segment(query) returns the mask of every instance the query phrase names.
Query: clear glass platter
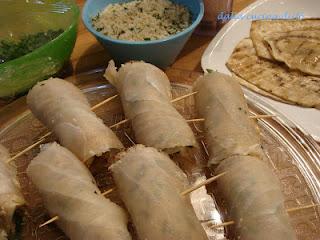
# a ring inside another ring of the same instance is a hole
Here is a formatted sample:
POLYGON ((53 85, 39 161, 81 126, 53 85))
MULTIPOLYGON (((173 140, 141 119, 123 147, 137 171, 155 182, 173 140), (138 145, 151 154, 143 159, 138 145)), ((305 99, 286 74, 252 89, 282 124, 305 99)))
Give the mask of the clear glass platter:
MULTIPOLYGON (((279 113, 249 92, 245 94, 252 114, 274 114, 278 117, 258 120, 264 149, 268 157, 266 160, 280 180, 285 198, 285 204, 287 208, 302 206, 320 202, 320 149, 318 144, 298 126, 295 125, 279 113)), ((24 98, 21 98, 0 110, 0 142, 6 146, 13 155, 33 143, 48 131, 31 113, 27 108, 24 98)), ((28 164, 40 149, 36 148, 17 159, 18 173, 24 195, 28 203, 28 217, 23 229, 23 240, 36 239, 54 240, 68 239, 55 225, 51 224, 39 229, 38 225, 49 219, 41 201, 41 197, 27 177, 25 171, 28 164)), ((212 229, 212 225, 221 223, 225 217, 223 209, 219 209, 213 196, 214 183, 207 188, 201 188, 191 194, 192 202, 198 217, 206 229, 209 240, 216 240, 225 239, 226 230, 222 227, 212 229)), ((102 78, 102 70, 96 70, 67 79, 79 86, 93 105, 117 93, 115 89, 102 78)), ((311 208, 290 213, 292 224, 299 240, 313 240, 320 239, 320 208, 311 208)), ((207 157, 203 147, 197 151, 190 152, 190 156, 182 158, 173 156, 174 160, 186 171, 191 182, 203 181, 208 173, 205 164, 207 157)), ((119 98, 95 110, 97 115, 109 126, 124 119, 119 98)), ((177 97, 188 93, 192 90, 190 84, 198 74, 174 72, 169 74, 172 84, 173 96, 177 97)), ((113 186, 112 178, 107 172, 107 159, 95 163, 90 169, 102 191, 109 189, 113 186)), ((175 103, 175 107, 187 119, 196 118, 193 98, 191 97, 175 103)), ((114 130, 126 147, 133 145, 127 135, 134 140, 134 136, 129 123, 114 130)), ((201 123, 193 123, 191 125, 202 147, 201 141, 205 143, 201 123)), ((122 204, 115 191, 108 196, 113 200, 122 204)), ((134 227, 130 227, 135 239, 138 239, 135 234, 134 227)), ((54 135, 46 140, 49 142, 54 140, 54 135)))

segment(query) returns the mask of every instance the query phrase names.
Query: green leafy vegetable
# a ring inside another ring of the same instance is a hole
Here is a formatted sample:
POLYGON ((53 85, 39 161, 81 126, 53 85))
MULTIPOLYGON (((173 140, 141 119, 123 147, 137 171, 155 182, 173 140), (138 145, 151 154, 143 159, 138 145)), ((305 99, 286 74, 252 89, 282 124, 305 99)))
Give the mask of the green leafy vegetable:
POLYGON ((2 40, 0 42, 0 64, 17 58, 25 55, 31 52, 57 37, 62 33, 63 33, 63 29, 59 29, 57 30, 49 30, 46 32, 41 32, 34 34, 27 35, 23 37, 18 41, 14 41, 2 40))

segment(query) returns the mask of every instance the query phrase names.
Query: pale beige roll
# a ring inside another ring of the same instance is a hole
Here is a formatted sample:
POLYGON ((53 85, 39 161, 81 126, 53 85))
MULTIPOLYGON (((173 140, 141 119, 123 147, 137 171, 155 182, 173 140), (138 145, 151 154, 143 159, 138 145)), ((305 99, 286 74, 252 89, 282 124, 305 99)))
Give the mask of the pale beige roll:
POLYGON ((86 98, 78 88, 72 84, 64 80, 56 78, 51 79, 41 82, 34 86, 27 96, 27 102, 33 114, 57 136, 61 145, 67 148, 77 156, 80 160, 85 161, 94 156, 98 156, 113 149, 120 149, 124 147, 115 134, 91 111, 90 106, 86 98))
POLYGON ((224 159, 234 155, 243 155, 262 156, 261 144, 258 127, 255 121, 249 118, 249 110, 243 92, 239 83, 233 77, 217 72, 212 72, 214 73, 207 74, 199 78, 194 85, 194 91, 198 92, 195 96, 198 114, 205 119, 206 138, 208 145, 208 149, 210 154, 209 165, 213 164, 217 164, 224 159))
POLYGON ((197 146, 196 140, 190 127, 182 116, 171 104, 171 88, 169 80, 165 73, 158 68, 150 64, 142 62, 129 62, 122 65, 118 72, 114 64, 112 60, 109 64, 105 74, 106 79, 118 89, 126 117, 131 120, 136 140, 139 143, 159 149, 167 151, 169 153, 180 151, 183 147, 197 146))
POLYGON ((23 206, 25 203, 24 197, 22 195, 20 187, 16 174, 16 169, 13 165, 9 165, 7 162, 10 156, 8 150, 4 146, 0 144, 0 239, 7 239, 6 237, 11 234, 14 235, 15 233, 15 221, 14 216, 19 207, 23 206))
POLYGON ((124 153, 119 154, 119 160, 114 164, 110 168, 119 193, 127 208, 130 214, 140 239, 165 240, 203 240, 207 239, 205 232, 197 218, 190 202, 189 196, 181 196, 180 193, 188 187, 188 182, 186 177, 182 171, 166 154, 158 152, 156 149, 140 145, 136 145, 124 153))
POLYGON ((265 163, 258 158, 247 156, 233 156, 222 161, 216 170, 216 174, 227 172, 227 174, 217 180, 217 188, 219 195, 224 201, 228 210, 227 221, 232 220, 235 222, 230 232, 235 232, 232 239, 247 240, 295 240, 296 238, 287 213, 284 206, 284 197, 281 191, 279 182, 277 177, 265 163))
POLYGON ((45 205, 51 216, 57 216, 60 218, 56 222, 69 238, 73 240, 130 240, 131 238, 127 228, 127 217, 125 211, 120 207, 103 196, 96 185, 94 179, 84 164, 75 157, 70 151, 56 143, 52 143, 44 146, 40 154, 33 159, 27 169, 27 174, 38 189, 43 199, 45 205))

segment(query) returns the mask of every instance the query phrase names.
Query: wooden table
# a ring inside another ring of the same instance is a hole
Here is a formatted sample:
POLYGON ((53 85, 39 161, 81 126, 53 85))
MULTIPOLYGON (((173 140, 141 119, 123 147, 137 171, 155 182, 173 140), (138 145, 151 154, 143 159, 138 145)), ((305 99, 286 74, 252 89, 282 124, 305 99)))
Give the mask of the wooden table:
MULTIPOLYGON (((79 25, 79 29, 77 41, 71 58, 71 61, 73 69, 73 74, 77 74, 83 72, 99 67, 105 67, 110 57, 100 44, 97 41, 85 28, 81 21, 79 25)), ((212 39, 212 37, 208 37, 193 35, 189 40, 173 65, 169 68, 169 72, 172 69, 177 69, 181 70, 201 72, 202 71, 200 63, 202 54, 212 39)), ((255 1, 253 0, 234 0, 233 9, 234 12, 238 12, 249 4, 255 1)), ((76 0, 81 8, 86 0, 76 0)))

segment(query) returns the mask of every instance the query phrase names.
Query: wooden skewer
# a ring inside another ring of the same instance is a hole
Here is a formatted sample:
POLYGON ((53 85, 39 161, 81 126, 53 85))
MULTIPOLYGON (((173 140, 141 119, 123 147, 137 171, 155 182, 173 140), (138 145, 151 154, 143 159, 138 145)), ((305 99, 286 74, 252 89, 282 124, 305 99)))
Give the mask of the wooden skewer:
POLYGON ((309 205, 296 207, 288 209, 287 212, 289 213, 297 211, 311 208, 315 207, 320 206, 320 204, 311 204, 309 205))
MULTIPOLYGON (((191 96, 195 95, 198 92, 194 92, 187 94, 179 97, 172 100, 171 103, 173 103, 184 99, 191 96)), ((121 121, 110 126, 110 128, 113 128, 121 125, 128 122, 129 120, 130 119, 125 119, 121 121)))
POLYGON ((124 131, 124 134, 131 143, 131 144, 136 145, 136 144, 132 139, 127 133, 128 132, 124 131))
POLYGON ((8 164, 12 161, 24 154, 35 147, 42 143, 45 139, 46 138, 42 138, 33 144, 29 146, 14 156, 8 159, 6 163, 8 163, 8 164))
POLYGON ((199 92, 194 91, 196 92, 192 92, 188 94, 184 95, 174 99, 174 100, 171 101, 171 103, 173 103, 181 100, 194 95, 198 93, 199 92))
MULTIPOLYGON (((249 116, 249 118, 253 119, 268 118, 272 118, 277 116, 275 115, 252 115, 254 116, 249 116)), ((202 122, 206 120, 203 118, 195 118, 197 119, 191 119, 185 121, 187 122, 202 122)))
POLYGON ((113 96, 108 98, 97 104, 92 107, 91 110, 94 110, 107 103, 111 101, 119 96, 118 94, 117 94, 113 96))
MULTIPOLYGON (((223 176, 226 174, 227 174, 227 172, 223 172, 204 181, 199 184, 194 186, 189 189, 186 190, 181 193, 181 196, 184 196, 191 192, 196 190, 201 187, 213 182, 214 181, 223 176)), ((315 207, 320 206, 320 204, 311 204, 309 205, 291 208, 287 210, 288 213, 297 211, 311 208, 315 207)), ((234 221, 229 221, 223 223, 212 226, 212 228, 216 228, 220 227, 227 226, 231 225, 235 223, 234 221)), ((40 227, 42 227, 55 221, 59 219, 59 217, 57 216, 55 216, 39 226, 40 227)), ((112 188, 102 193, 101 195, 105 196, 115 190, 115 188, 112 188)))
POLYGON ((203 140, 201 140, 201 143, 207 156, 209 157, 209 152, 203 140))
POLYGON ((263 115, 257 115, 249 116, 249 118, 253 119, 268 118, 272 118, 277 116, 275 115, 267 115, 261 114, 263 115))
POLYGON ((212 227, 212 229, 222 227, 232 225, 236 223, 233 221, 227 221, 229 222, 225 222, 220 224, 212 225, 211 229, 212 227))
POLYGON ((123 124, 129 121, 129 119, 125 119, 121 121, 110 126, 110 128, 113 128, 123 124))
POLYGON ((192 192, 201 187, 213 182, 214 181, 223 176, 228 173, 226 172, 222 172, 224 173, 221 173, 206 180, 182 192, 181 195, 184 196, 192 192))
MULTIPOLYGON (((40 137, 38 141, 24 149, 14 156, 8 159, 7 162, 8 163, 16 159, 30 150, 42 143, 46 138, 52 134, 52 132, 49 132, 44 135, 40 137)), ((119 96, 117 95, 113 95, 115 96, 110 97, 95 105, 90 109, 93 110, 94 110, 103 105, 109 102, 119 96)))
MULTIPOLYGON (((315 207, 320 206, 320 204, 311 204, 309 205, 297 207, 292 208, 288 209, 287 210, 288 213, 297 211, 311 208, 315 207)), ((220 223, 222 224, 213 225, 212 228, 216 228, 220 227, 227 226, 235 224, 235 222, 233 221, 227 221, 229 222, 220 223)))
MULTIPOLYGON (((320 204, 310 204, 312 205, 308 205, 299 207, 291 208, 287 210, 288 213, 291 212, 307 209, 315 207, 320 206, 320 204)), ((217 228, 232 225, 236 223, 233 221, 229 221, 219 224, 214 225, 210 228, 217 228)), ((60 217, 56 216, 54 217, 53 217, 44 223, 40 225, 39 224, 39 229, 40 228, 53 222, 59 219, 59 218, 60 217)), ((115 190, 113 188, 101 194, 104 196, 113 191, 115 190)), ((218 177, 220 175, 218 175, 214 177, 218 177)), ((223 175, 227 173, 225 172, 224 172, 223 175)), ((183 195, 184 192, 180 194, 183 195)), ((185 192, 188 191, 187 189, 185 192)), ((213 178, 208 179, 209 180, 213 178)), ((213 179, 212 181, 214 181, 213 179)))
MULTIPOLYGON (((181 193, 182 197, 183 196, 191 192, 216 180, 226 174, 228 172, 224 172, 222 173, 212 177, 201 183, 192 187, 192 188, 186 190, 181 193)), ((57 216, 53 217, 44 223, 39 226, 40 227, 42 227, 55 221, 59 219, 59 218, 60 217, 57 216)), ((114 191, 115 189, 116 188, 112 188, 106 191, 101 194, 102 195, 104 196, 114 191)))
POLYGON ((107 195, 115 190, 116 189, 112 188, 106 191, 101 194, 102 196, 106 196, 107 195))
MULTIPOLYGON (((40 144, 44 141, 46 137, 50 136, 52 133, 53 132, 49 132, 42 136, 41 136, 39 140, 33 144, 23 150, 14 156, 8 159, 7 162, 8 163, 9 163, 27 152, 40 144)), ((91 110, 94 110, 103 105, 111 101, 119 96, 118 94, 108 98, 97 104, 92 107, 91 110)), ((193 92, 188 94, 187 94, 177 98, 171 101, 172 103, 175 102, 179 101, 183 99, 191 96, 197 94, 197 92, 193 92)), ((249 117, 255 119, 260 118, 266 118, 275 117, 275 115, 257 115, 253 116, 251 116, 249 117)), ((110 128, 113 128, 123 124, 129 121, 129 119, 125 119, 123 120, 110 126, 110 128)), ((203 118, 199 118, 197 119, 192 119, 186 121, 188 122, 200 122, 205 120, 203 118)))
MULTIPOLYGON (((58 220, 59 220, 59 216, 55 216, 45 222, 39 225, 39 228, 43 227, 49 224, 58 220)), ((106 196, 107 195, 115 190, 116 189, 112 188, 106 191, 101 194, 102 196, 106 196)))
POLYGON ((58 220, 59 218, 59 216, 55 216, 53 217, 47 221, 42 224, 39 225, 39 228, 43 227, 53 222, 58 220))
POLYGON ((195 118, 197 119, 191 119, 185 121, 187 122, 202 122, 206 120, 203 118, 195 118))
POLYGON ((46 135, 41 136, 39 140, 44 139, 51 135, 53 133, 51 131, 45 134, 46 135))

